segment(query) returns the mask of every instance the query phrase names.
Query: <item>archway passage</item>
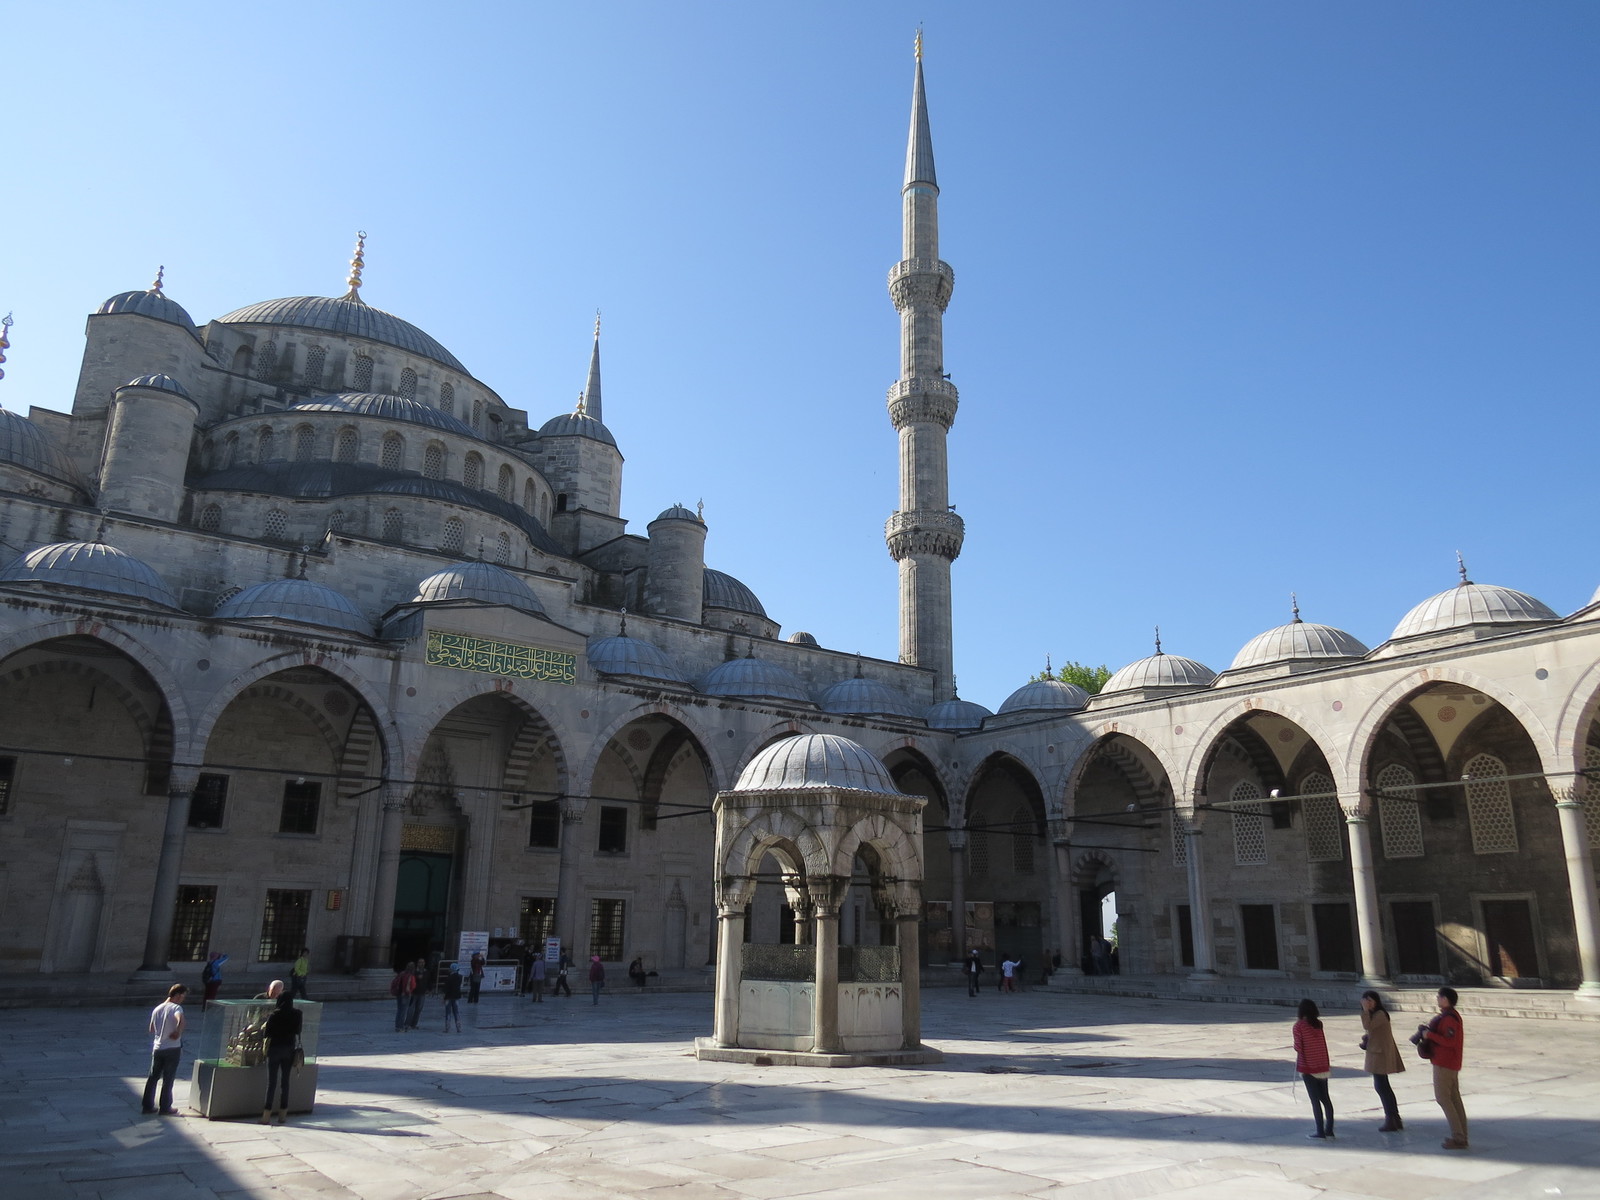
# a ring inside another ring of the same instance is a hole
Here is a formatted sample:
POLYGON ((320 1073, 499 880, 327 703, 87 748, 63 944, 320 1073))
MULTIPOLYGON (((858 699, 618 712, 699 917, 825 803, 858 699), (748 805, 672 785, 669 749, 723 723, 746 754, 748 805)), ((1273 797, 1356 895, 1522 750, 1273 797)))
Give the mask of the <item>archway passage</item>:
POLYGON ((446 944, 450 891, 455 858, 454 853, 413 848, 403 850, 399 866, 394 910, 393 953, 396 964, 418 960, 426 962, 431 951, 446 944))
POLYGON ((986 759, 975 775, 966 797, 964 902, 966 910, 966 946, 991 967, 1007 959, 1022 962, 1025 976, 1038 979, 1047 964, 1047 950, 1060 944, 1052 911, 1044 794, 1033 774, 1016 757, 1001 753, 986 759))
MULTIPOLYGON (((903 793, 922 797, 928 801, 924 814, 924 893, 926 900, 920 927, 921 956, 924 963, 953 963, 962 956, 957 937, 964 929, 958 929, 954 917, 951 844, 949 835, 950 803, 935 767, 923 754, 911 748, 898 748, 883 757, 897 788, 903 793)), ((964 893, 962 907, 966 908, 964 893)))

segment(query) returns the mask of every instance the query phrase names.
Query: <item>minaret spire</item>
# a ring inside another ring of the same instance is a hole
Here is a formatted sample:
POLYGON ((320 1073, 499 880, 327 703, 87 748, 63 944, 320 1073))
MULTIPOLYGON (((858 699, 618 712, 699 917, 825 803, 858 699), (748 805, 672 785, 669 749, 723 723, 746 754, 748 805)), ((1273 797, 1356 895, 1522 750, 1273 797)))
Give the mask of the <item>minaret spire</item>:
POLYGON ((599 309, 597 310, 594 327, 594 338, 586 385, 583 395, 584 411, 595 420, 603 422, 600 359, 600 334, 601 322, 599 309))
POLYGON ((923 75, 921 31, 916 40, 912 110, 902 197, 904 258, 889 271, 889 291, 902 320, 900 377, 888 392, 889 415, 900 436, 900 506, 886 524, 886 542, 900 572, 900 661, 932 669, 936 701, 954 697, 950 566, 961 550, 965 528, 948 499, 947 434, 957 412, 958 392, 943 373, 942 318, 953 288, 953 271, 939 257, 937 200, 938 195, 923 75))

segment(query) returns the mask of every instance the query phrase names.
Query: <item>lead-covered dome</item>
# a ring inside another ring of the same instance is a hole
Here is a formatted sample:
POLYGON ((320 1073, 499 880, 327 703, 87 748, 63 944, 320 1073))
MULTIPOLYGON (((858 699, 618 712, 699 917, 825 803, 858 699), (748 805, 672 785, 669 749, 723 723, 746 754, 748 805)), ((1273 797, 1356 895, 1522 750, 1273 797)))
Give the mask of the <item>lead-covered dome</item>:
POLYGON ((120 392, 125 389, 143 389, 163 392, 181 397, 192 402, 192 398, 186 388, 178 381, 169 375, 162 373, 155 373, 137 377, 118 387, 115 391, 120 392))
POLYGON ((0 408, 0 463, 8 463, 24 469, 82 489, 77 473, 65 454, 51 443, 39 426, 22 415, 0 408))
POLYGON ((786 640, 791 643, 813 647, 818 647, 819 643, 813 634, 805 631, 796 631, 788 636, 786 640))
POLYGON ((831 788, 892 794, 900 794, 886 766, 869 751, 854 741, 833 734, 807 734, 784 739, 759 752, 742 771, 735 786, 740 791, 815 789, 831 788))
POLYGON ((121 293, 108 299, 99 306, 94 315, 135 314, 177 325, 194 335, 199 336, 194 321, 183 307, 158 290, 142 290, 121 293))
POLYGON ((925 713, 925 720, 930 729, 951 730, 975 730, 981 728, 984 719, 993 715, 988 709, 979 704, 957 698, 953 698, 934 705, 925 713))
POLYGON ((1081 709, 1088 703, 1087 691, 1076 685, 1058 680, 1039 680, 1028 683, 1011 694, 998 710, 999 715, 1029 711, 1073 711, 1081 709))
POLYGON ((218 619, 241 620, 278 620, 336 630, 364 637, 372 637, 372 625, 348 598, 336 590, 308 580, 291 578, 273 580, 244 589, 218 606, 213 616, 218 619))
POLYGON ((1407 613, 1390 636, 1392 640, 1472 626, 1519 626, 1558 620, 1558 615, 1536 598, 1516 590, 1497 586, 1463 582, 1455 587, 1427 599, 1407 613))
POLYGON ((615 447, 615 438, 602 422, 584 413, 567 413, 552 418, 543 424, 538 431, 538 437, 584 437, 615 447))
POLYGON ((697 524, 704 524, 703 520, 694 512, 681 505, 673 505, 659 514, 654 520, 658 521, 667 520, 679 520, 695 522, 697 524))
POLYGON ((634 677, 686 685, 686 677, 657 646, 645 640, 619 635, 590 641, 587 647, 587 659, 593 669, 604 674, 634 677))
POLYGON ((333 411, 407 422, 481 440, 480 435, 464 422, 453 416, 416 400, 388 394, 370 393, 337 393, 318 397, 292 405, 293 411, 333 411))
POLYGON ((753 614, 767 619, 767 613, 759 600, 750 588, 732 576, 723 572, 706 567, 703 579, 703 602, 705 606, 753 614))
POLYGON ((906 695, 891 686, 875 680, 857 677, 840 681, 827 688, 820 697, 820 705, 825 712, 847 715, 878 715, 908 718, 918 715, 906 695))
POLYGON ((1098 694, 1103 695, 1127 691, 1150 689, 1197 689, 1209 686, 1217 676, 1211 669, 1195 660, 1180 656, 1159 652, 1153 655, 1129 663, 1111 675, 1098 694))
POLYGON ((1246 643, 1237 654, 1230 667, 1229 671, 1286 662, 1335 662, 1359 659, 1370 653, 1370 649, 1349 633, 1329 626, 1297 620, 1261 633, 1246 643))
POLYGON ((379 342, 432 360, 469 376, 461 362, 435 339, 407 321, 350 296, 338 297, 293 297, 266 301, 241 308, 217 319, 223 324, 255 324, 299 327, 379 342))
POLYGON ((179 608, 177 599, 156 571, 144 562, 114 547, 98 542, 69 542, 46 545, 25 553, 0 570, 0 584, 29 584, 99 593, 171 609, 179 608))
POLYGON ((812 701, 803 682, 795 675, 779 665, 751 657, 724 662, 711 670, 701 680, 698 689, 708 695, 753 699, 774 699, 805 703, 812 701))
POLYGON ((419 584, 411 603, 433 603, 451 601, 462 601, 502 606, 538 614, 543 614, 543 606, 525 582, 500 566, 484 562, 462 562, 450 566, 425 578, 419 584))

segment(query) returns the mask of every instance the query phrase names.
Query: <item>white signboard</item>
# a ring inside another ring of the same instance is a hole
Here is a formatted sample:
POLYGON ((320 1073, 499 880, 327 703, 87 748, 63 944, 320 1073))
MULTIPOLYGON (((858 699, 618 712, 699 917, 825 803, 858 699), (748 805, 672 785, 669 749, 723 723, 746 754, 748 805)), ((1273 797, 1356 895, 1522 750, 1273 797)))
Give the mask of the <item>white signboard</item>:
POLYGON ((549 937, 545 940, 544 959, 547 964, 555 965, 559 963, 561 955, 561 939, 557 937, 549 937))
POLYGON ((487 958, 490 935, 488 931, 462 931, 459 938, 458 959, 464 963, 469 962, 474 953, 482 954, 487 958))

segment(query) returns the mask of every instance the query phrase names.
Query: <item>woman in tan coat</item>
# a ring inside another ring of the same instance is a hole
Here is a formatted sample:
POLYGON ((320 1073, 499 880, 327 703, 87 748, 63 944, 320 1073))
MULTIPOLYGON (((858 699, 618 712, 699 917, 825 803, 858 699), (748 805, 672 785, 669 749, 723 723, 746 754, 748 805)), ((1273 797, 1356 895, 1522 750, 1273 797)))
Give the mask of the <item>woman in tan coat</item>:
POLYGON ((1362 994, 1360 1019, 1365 1032, 1360 1045, 1365 1051, 1364 1069, 1373 1076, 1375 1090, 1382 1104, 1386 1119, 1379 1132, 1397 1132, 1404 1128, 1388 1076, 1406 1070, 1392 1033, 1390 1017, 1378 992, 1369 990, 1362 994))

